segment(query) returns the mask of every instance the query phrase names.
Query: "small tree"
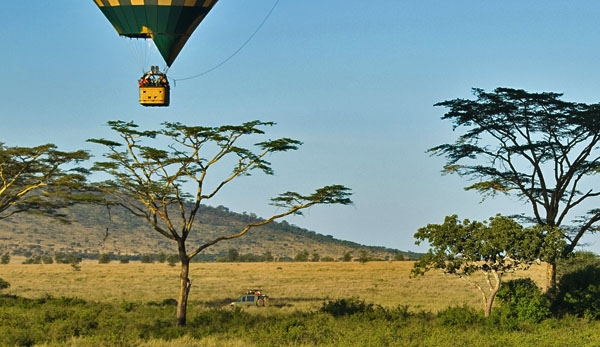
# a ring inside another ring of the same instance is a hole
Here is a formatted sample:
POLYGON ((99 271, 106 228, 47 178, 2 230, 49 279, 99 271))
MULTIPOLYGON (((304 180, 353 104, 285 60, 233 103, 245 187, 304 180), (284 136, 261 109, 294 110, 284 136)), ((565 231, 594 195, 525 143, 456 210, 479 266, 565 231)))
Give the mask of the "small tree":
POLYGON ((309 253, 307 250, 303 250, 303 251, 298 252, 294 258, 294 261, 299 262, 307 262, 309 259, 309 253))
POLYGON ((10 283, 0 278, 0 290, 9 288, 10 287, 10 283))
POLYGON ((112 259, 111 258, 110 254, 103 253, 99 255, 98 259, 98 263, 101 264, 106 264, 110 263, 112 259))
POLYGON ((53 257, 50 255, 42 255, 41 258, 42 263, 45 264, 53 264, 54 262, 53 257))
POLYGON ((9 264, 11 259, 10 255, 11 254, 7 253, 3 255, 2 256, 0 259, 0 264, 9 264))
POLYGON ((225 262, 236 262, 240 261, 240 255, 238 250, 234 248, 229 248, 227 254, 226 259, 225 257, 225 262))
POLYGON ((271 175, 273 171, 266 157, 274 153, 296 150, 302 143, 289 138, 261 141, 252 146, 244 146, 244 139, 263 135, 265 127, 275 125, 270 122, 253 121, 238 125, 227 125, 216 127, 188 126, 178 123, 165 122, 160 130, 140 131, 134 122, 112 121, 108 125, 120 136, 121 142, 103 139, 92 139, 88 141, 105 146, 108 150, 106 161, 95 163, 93 169, 110 175, 112 180, 101 183, 100 188, 133 214, 144 218, 156 232, 176 243, 181 264, 180 283, 177 311, 177 326, 186 325, 187 304, 191 283, 189 276, 190 260, 207 248, 219 242, 241 237, 251 230, 292 214, 300 214, 304 209, 323 204, 350 204, 350 189, 340 185, 325 186, 308 195, 304 195, 294 192, 286 192, 272 199, 272 203, 283 211, 266 219, 249 219, 247 225, 238 230, 212 238, 200 244, 189 245, 187 241, 190 234, 198 230, 194 223, 204 201, 208 201, 218 194, 222 189, 237 178, 251 175, 255 170, 271 175), (232 164, 232 170, 212 185, 205 179, 209 173, 217 172, 214 167, 224 163, 232 164), (155 140, 154 146, 144 144, 155 140))
POLYGON ((263 255, 262 257, 262 261, 266 262, 270 262, 274 261, 274 257, 272 253, 272 252, 267 250, 263 255))
POLYGON ((310 261, 313 262, 319 262, 321 258, 319 253, 315 251, 314 253, 313 251, 310 261))
POLYGON ((145 263, 149 264, 150 263, 154 263, 154 255, 150 254, 143 254, 140 259, 141 263, 145 263))
POLYGON ((361 249, 359 252, 358 261, 362 264, 363 264, 367 263, 370 259, 370 255, 368 250, 366 249, 361 249))
POLYGON ((167 264, 170 266, 175 266, 179 259, 178 255, 176 254, 170 254, 169 256, 168 254, 166 261, 167 259, 167 264))
POLYGON ((342 258, 342 261, 347 262, 353 261, 352 260, 352 253, 350 252, 345 252, 342 258))
POLYGON ((417 245, 424 241, 429 242, 431 248, 421 260, 415 263, 412 276, 421 275, 432 269, 442 269, 445 273, 455 275, 473 284, 481 294, 484 307, 485 316, 489 317, 495 297, 502 283, 502 276, 508 271, 526 269, 536 260, 543 259, 548 250, 545 246, 545 235, 558 235, 554 237, 560 239, 560 232, 556 230, 547 230, 539 226, 524 228, 512 219, 498 215, 489 219, 489 223, 466 220, 459 222, 457 215, 446 217, 443 224, 431 224, 419 229, 415 236, 417 245), (483 274, 483 283, 472 278, 476 274, 483 274))

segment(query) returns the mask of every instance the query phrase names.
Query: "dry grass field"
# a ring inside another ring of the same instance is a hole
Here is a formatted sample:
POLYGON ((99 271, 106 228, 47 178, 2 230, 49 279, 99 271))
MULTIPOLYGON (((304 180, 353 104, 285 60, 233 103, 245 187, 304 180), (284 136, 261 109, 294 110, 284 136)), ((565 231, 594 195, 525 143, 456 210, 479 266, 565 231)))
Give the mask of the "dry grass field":
MULTIPOLYGON (((434 271, 418 278, 409 278, 413 262, 390 262, 369 262, 365 264, 344 262, 300 263, 194 263, 191 270, 192 290, 190 296, 190 308, 215 307, 225 305, 249 288, 260 288, 271 297, 272 309, 293 310, 309 310, 319 308, 324 300, 357 297, 368 302, 388 307, 407 305, 411 311, 437 311, 451 306, 467 304, 481 309, 481 297, 475 287, 461 279, 434 271)), ((79 271, 68 265, 59 264, 25 265, 15 258, 8 265, 0 265, 0 277, 10 283, 11 287, 2 292, 29 298, 37 298, 46 296, 61 297, 75 297, 91 301, 118 303, 126 301, 141 302, 160 301, 177 297, 179 281, 179 268, 160 263, 148 264, 133 262, 126 264, 115 262, 104 264, 84 260, 79 271)), ((535 280, 541 287, 544 283, 545 265, 534 265, 529 271, 504 276, 507 280, 514 276, 528 276, 535 280)))

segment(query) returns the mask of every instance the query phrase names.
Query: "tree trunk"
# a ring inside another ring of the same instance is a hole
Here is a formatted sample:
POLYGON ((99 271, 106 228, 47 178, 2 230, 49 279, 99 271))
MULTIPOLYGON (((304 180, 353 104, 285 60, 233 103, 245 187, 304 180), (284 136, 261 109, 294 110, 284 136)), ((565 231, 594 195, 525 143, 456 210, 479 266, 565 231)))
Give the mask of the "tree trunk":
POLYGON ((499 289, 499 286, 497 286, 490 294, 490 295, 486 303, 485 304, 485 309, 484 313, 485 317, 486 318, 490 317, 492 310, 495 297, 499 289))
POLYGON ((500 288, 501 284, 501 275, 500 275, 495 271, 493 271, 494 278, 496 282, 497 283, 493 284, 488 280, 489 287, 490 291, 489 296, 486 302, 485 303, 485 309, 484 314, 487 319, 491 314, 492 309, 495 298, 500 288))
POLYGON ((189 279, 189 267, 190 261, 186 254, 180 254, 181 258, 180 288, 180 290, 177 305, 177 326, 186 326, 187 305, 189 293, 191 286, 191 282, 189 279))
POLYGON ((546 279, 547 281, 546 286, 546 290, 548 294, 553 298, 556 291, 557 282, 556 273, 556 261, 551 261, 547 263, 546 279))
POLYGON ((479 291, 482 296, 482 301, 484 305, 484 314, 487 319, 491 314, 495 297, 499 290, 501 285, 501 278, 502 276, 495 271, 491 271, 495 280, 495 284, 490 281, 490 272, 485 272, 484 275, 488 288, 484 288, 479 284, 475 281, 471 281, 467 276, 460 276, 468 282, 473 284, 479 291), (489 291, 489 295, 487 294, 489 291))

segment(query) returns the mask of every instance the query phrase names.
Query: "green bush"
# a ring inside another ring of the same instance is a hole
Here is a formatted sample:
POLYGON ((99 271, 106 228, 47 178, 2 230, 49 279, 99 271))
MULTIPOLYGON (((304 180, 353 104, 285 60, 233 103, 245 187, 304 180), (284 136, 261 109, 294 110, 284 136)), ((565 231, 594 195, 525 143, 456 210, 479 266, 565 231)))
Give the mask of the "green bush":
POLYGON ((478 323, 482 322, 484 318, 482 313, 467 305, 457 306, 449 307, 445 310, 439 311, 437 316, 439 323, 445 326, 468 327, 478 323))
POLYGON ((101 264, 108 264, 112 260, 110 255, 108 254, 102 253, 104 254, 100 254, 98 258, 98 263, 101 264))
POLYGON ((3 255, 2 256, 0 259, 0 264, 9 264, 10 262, 10 258, 11 260, 10 254, 7 253, 3 255))
POLYGON ((43 257, 42 255, 41 261, 45 264, 53 264, 54 262, 53 257, 49 255, 44 255, 43 257))
POLYGON ((339 299, 332 301, 331 300, 324 303, 323 304, 320 310, 322 312, 328 313, 336 317, 348 315, 353 315, 359 313, 373 312, 374 308, 374 304, 367 304, 364 300, 360 300, 354 297, 347 299, 339 299))
POLYGON ((303 251, 297 253, 293 260, 296 262, 307 262, 309 259, 309 253, 307 250, 303 250, 303 251))
POLYGON ((6 281, 0 278, 0 290, 9 288, 10 286, 10 284, 6 281))
POLYGON ((82 260, 82 256, 80 255, 72 254, 68 254, 61 252, 55 252, 54 257, 55 262, 58 264, 76 264, 81 262, 82 260))
POLYGON ((600 265, 587 265, 586 267, 573 271, 562 276, 558 285, 556 299, 553 305, 553 310, 559 315, 569 314, 590 319, 600 319, 600 265))
POLYGON ((596 320, 600 318, 600 260, 599 256, 591 252, 583 251, 574 252, 574 253, 565 259, 560 259, 557 265, 557 271, 558 283, 554 298, 552 305, 552 312, 559 317, 570 315, 596 320))
POLYGON ((570 255, 569 257, 560 259, 557 264, 557 277, 560 281, 561 277, 572 272, 583 269, 591 265, 596 266, 600 266, 600 260, 599 256, 592 252, 584 251, 577 251, 570 255))
POLYGON ((42 259, 41 256, 31 256, 22 262, 22 264, 40 264, 42 263, 42 259))
POLYGON ((153 263, 154 261, 154 255, 150 254, 145 254, 141 256, 141 263, 153 263))
POLYGON ((119 346, 371 346, 537 346, 566 346, 570 345, 595 346, 600 338, 600 322, 583 320, 572 316, 562 319, 550 319, 517 332, 507 332, 500 329, 487 329, 482 313, 468 307, 454 307, 441 312, 436 319, 431 313, 421 312, 410 313, 407 306, 400 306, 396 309, 386 309, 355 298, 332 301, 330 307, 345 313, 335 317, 331 314, 322 312, 284 311, 273 308, 257 311, 238 309, 201 309, 199 302, 193 302, 188 313, 187 327, 177 327, 174 317, 176 310, 173 299, 149 303, 102 303, 74 298, 55 298, 48 296, 37 299, 29 299, 0 294, 0 346, 119 346))
POLYGON ((534 281, 528 278, 514 279, 503 284, 497 294, 497 298, 500 306, 495 313, 499 323, 505 328, 510 330, 518 328, 519 324, 525 322, 534 323, 538 323, 551 316, 550 305, 550 300, 542 293, 540 289, 534 281))
POLYGON ((173 267, 174 266, 180 261, 180 258, 178 254, 169 254, 166 259, 168 265, 173 267))

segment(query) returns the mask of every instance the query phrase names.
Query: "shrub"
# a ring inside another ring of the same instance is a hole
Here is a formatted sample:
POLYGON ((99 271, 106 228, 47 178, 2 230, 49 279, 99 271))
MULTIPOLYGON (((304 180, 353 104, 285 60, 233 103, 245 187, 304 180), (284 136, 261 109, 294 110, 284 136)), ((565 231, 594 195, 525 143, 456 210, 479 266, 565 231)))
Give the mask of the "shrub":
POLYGON ((49 255, 44 255, 43 257, 42 255, 41 261, 45 264, 53 264, 54 262, 53 257, 49 255))
POLYGON ((319 253, 317 252, 313 252, 313 253, 310 260, 312 262, 319 262, 319 261, 321 258, 319 253))
POLYGON ((141 263, 153 263, 154 261, 154 256, 151 254, 145 254, 141 256, 141 263))
POLYGON ((57 264, 76 264, 81 262, 83 258, 79 255, 73 254, 68 254, 60 252, 56 252, 54 256, 54 259, 57 264))
POLYGON ((9 264, 10 262, 10 255, 7 253, 3 255, 0 259, 0 264, 9 264))
POLYGON ((21 262, 24 264, 40 264, 42 263, 42 259, 41 256, 32 256, 21 262))
POLYGON ((365 249, 361 249, 359 252, 358 261, 362 264, 363 264, 367 263, 370 259, 369 252, 365 249))
POLYGON ((541 290, 534 281, 528 278, 522 278, 509 281, 503 284, 499 290, 497 296, 500 307, 497 313, 499 318, 499 323, 508 329, 516 328, 518 324, 523 322, 538 323, 551 316, 550 303, 548 298, 542 294, 541 290))
POLYGON ((560 315, 569 314, 590 319, 600 319, 600 264, 590 264, 582 268, 571 272, 561 276, 557 289, 556 299, 553 304, 553 311, 560 315))
POLYGON ((105 253, 101 254, 100 254, 98 258, 98 263, 101 264, 108 264, 112 260, 110 255, 108 254, 103 254, 105 253))
POLYGON ((296 262, 307 262, 309 259, 309 253, 307 250, 303 250, 303 251, 297 253, 293 260, 296 262))
POLYGON ((170 266, 175 266, 180 259, 179 260, 179 255, 175 254, 171 254, 167 256, 167 264, 170 266))
POLYGON ((449 307, 444 310, 438 312, 437 318, 438 318, 441 325, 448 326, 468 327, 477 323, 481 323, 484 318, 482 313, 467 305, 457 306, 449 307))
POLYGON ((336 317, 349 315, 353 315, 359 313, 363 313, 374 312, 373 304, 368 304, 363 300, 354 297, 347 299, 338 299, 334 301, 328 301, 323 304, 320 310, 322 312, 328 313, 336 317))
POLYGON ((557 265, 557 278, 560 280, 562 276, 573 272, 579 270, 583 269, 591 265, 596 266, 600 266, 600 259, 597 255, 592 252, 584 251, 577 251, 570 255, 569 257, 560 259, 557 265))
POLYGON ((0 278, 0 290, 5 289, 10 287, 10 284, 6 281, 0 278))

